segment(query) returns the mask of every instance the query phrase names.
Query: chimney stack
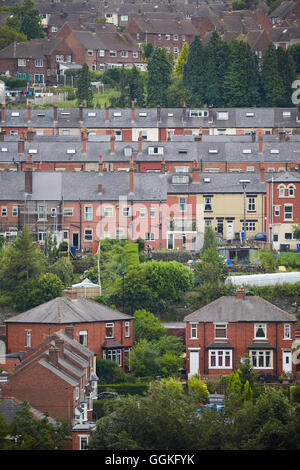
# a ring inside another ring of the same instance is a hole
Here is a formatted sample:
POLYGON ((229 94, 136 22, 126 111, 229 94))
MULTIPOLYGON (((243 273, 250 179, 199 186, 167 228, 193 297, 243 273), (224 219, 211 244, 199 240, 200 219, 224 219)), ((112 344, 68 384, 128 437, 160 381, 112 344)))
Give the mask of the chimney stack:
POLYGON ((254 131, 251 132, 252 142, 255 142, 256 140, 256 132, 254 131))
POLYGON ((31 101, 28 101, 27 110, 27 118, 28 122, 31 122, 31 115, 32 105, 31 101))
POLYGON ((111 132, 110 148, 110 152, 112 155, 115 151, 115 135, 113 129, 111 132))
POLYGON ((241 287, 237 289, 236 294, 236 298, 239 299, 244 299, 245 297, 245 293, 244 288, 241 287))
POLYGON ((187 113, 186 106, 186 102, 183 103, 183 107, 182 114, 183 122, 186 122, 187 120, 187 113))
POLYGON ((109 109, 108 102, 106 102, 105 105, 105 122, 109 122, 109 109))
POLYGON ((138 143, 138 153, 141 154, 142 152, 142 131, 139 132, 138 143))
POLYGON ((58 350, 59 352, 59 356, 63 356, 64 354, 64 340, 60 338, 56 338, 58 339, 55 339, 55 346, 58 350))
POLYGON ((72 325, 70 325, 65 327, 65 334, 72 339, 74 339, 74 326, 72 325))
POLYGON ((283 142, 285 139, 285 132, 281 131, 280 133, 279 131, 279 142, 283 142))
POLYGON ((57 347, 51 346, 48 351, 49 353, 49 362, 50 362, 54 365, 58 366, 59 353, 59 349, 57 347))
POLYGON ((166 172, 166 166, 165 159, 166 158, 162 157, 161 166, 161 174, 163 174, 163 176, 166 172))
POLYGON ((259 153, 262 153, 263 151, 263 138, 261 130, 259 133, 258 140, 259 153))
POLYGON ((102 173, 103 171, 103 159, 102 155, 100 155, 99 160, 99 173, 102 173))
POLYGON ((25 143, 23 139, 20 139, 18 142, 18 154, 23 154, 25 150, 25 143))
POLYGON ((82 153, 85 154, 86 154, 87 150, 87 143, 88 135, 86 130, 85 129, 82 133, 82 153))
POLYGON ((34 139, 35 131, 29 130, 27 132, 27 140, 28 142, 32 142, 34 139))
POLYGON ((32 181, 33 177, 32 175, 33 171, 32 162, 32 155, 28 155, 27 160, 27 165, 25 169, 25 193, 30 194, 32 194, 32 181))
POLYGON ((58 120, 58 108, 56 104, 53 108, 53 118, 54 122, 57 122, 58 120))
POLYGON ((130 185, 129 192, 130 194, 134 194, 134 171, 133 156, 131 156, 130 163, 129 180, 130 178, 129 185, 130 185))
POLYGON ((260 164, 260 182, 264 182, 264 170, 265 172, 264 164, 262 161, 260 164))
POLYGON ((79 120, 82 124, 83 120, 83 107, 81 104, 79 107, 79 120))
POLYGON ((5 113, 6 107, 5 103, 2 103, 1 110, 1 122, 5 122, 5 113))
POLYGON ((196 161, 193 162, 192 175, 192 183, 199 183, 200 179, 200 166, 198 162, 196 161))
POLYGON ((131 114, 131 122, 134 123, 135 121, 135 103, 136 102, 132 101, 131 114))
POLYGON ((157 122, 161 122, 161 109, 160 105, 157 105, 157 122))
POLYGON ((98 184, 98 194, 101 195, 102 195, 102 184, 98 184))
POLYGON ((211 105, 209 105, 208 109, 209 115, 208 122, 211 123, 213 122, 213 106, 211 105))

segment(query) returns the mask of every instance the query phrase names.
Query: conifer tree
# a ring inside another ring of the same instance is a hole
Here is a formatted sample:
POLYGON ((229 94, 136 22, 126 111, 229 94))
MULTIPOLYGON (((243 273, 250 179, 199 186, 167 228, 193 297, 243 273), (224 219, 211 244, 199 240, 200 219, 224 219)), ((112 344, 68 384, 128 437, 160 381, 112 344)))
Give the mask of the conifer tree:
POLYGON ((227 42, 222 40, 217 31, 215 29, 212 34, 206 49, 207 51, 206 85, 205 90, 205 101, 208 105, 212 104, 217 107, 224 106, 223 91, 223 81, 229 65, 229 47, 227 42))
POLYGON ((296 80, 296 68, 293 57, 286 51, 282 47, 278 47, 277 51, 278 65, 278 71, 283 83, 284 93, 282 97, 278 97, 279 100, 277 104, 279 106, 292 106, 292 100, 291 102, 292 92, 292 88, 291 86, 293 81, 296 80))
POLYGON ((145 98, 144 81, 140 71, 139 71, 135 65, 133 65, 132 69, 131 69, 128 77, 129 87, 130 102, 135 101, 137 106, 141 108, 145 106, 145 98))
POLYGON ((179 55, 173 71, 174 76, 178 77, 182 77, 183 73, 184 66, 186 63, 188 59, 189 49, 188 43, 184 42, 182 46, 181 51, 179 55))
POLYGON ((207 63, 206 52, 204 46, 197 35, 194 40, 190 45, 189 49, 188 60, 184 66, 183 75, 183 85, 187 87, 191 91, 192 95, 192 99, 191 106, 198 106, 203 105, 204 101, 205 79, 205 74, 207 63))
POLYGON ((77 83, 77 97, 79 104, 85 103, 87 107, 93 106, 92 105, 92 97, 91 82, 89 69, 87 64, 83 63, 81 71, 80 69, 79 77, 77 83))
POLYGON ((162 48, 157 48, 153 53, 148 63, 148 72, 147 95, 147 103, 148 107, 154 107, 158 105, 165 106, 167 105, 166 91, 171 82, 171 78, 172 66, 170 62, 166 49, 162 48))
POLYGON ((283 81, 279 71, 278 60, 278 55, 275 47, 273 43, 270 43, 263 58, 263 64, 261 74, 261 79, 263 94, 264 106, 271 107, 276 107, 281 99, 281 97, 285 95, 285 89, 283 81))

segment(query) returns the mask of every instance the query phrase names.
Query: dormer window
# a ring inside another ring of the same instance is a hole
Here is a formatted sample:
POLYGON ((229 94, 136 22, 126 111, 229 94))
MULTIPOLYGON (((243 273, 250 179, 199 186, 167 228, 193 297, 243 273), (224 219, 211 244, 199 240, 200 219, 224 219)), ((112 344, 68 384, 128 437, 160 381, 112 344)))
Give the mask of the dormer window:
POLYGON ((220 120, 228 120, 228 112, 218 112, 217 115, 217 119, 220 120))
POLYGON ((174 175, 172 178, 172 183, 175 184, 185 184, 189 183, 189 176, 187 175, 174 175))
POLYGON ((155 155, 155 154, 159 155, 163 155, 164 151, 164 148, 162 147, 149 147, 148 152, 149 155, 155 155))

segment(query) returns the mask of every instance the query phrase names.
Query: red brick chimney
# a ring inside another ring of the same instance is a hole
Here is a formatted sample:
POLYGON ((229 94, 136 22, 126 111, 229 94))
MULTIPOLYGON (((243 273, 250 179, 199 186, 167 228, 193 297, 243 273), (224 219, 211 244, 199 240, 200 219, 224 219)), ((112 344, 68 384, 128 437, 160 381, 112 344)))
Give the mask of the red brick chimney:
POLYGON ((132 194, 134 193, 134 169, 133 156, 131 156, 130 164, 129 179, 130 179, 129 184, 129 193, 132 194))
POLYGON ((27 133, 27 140, 28 142, 32 142, 34 140, 35 132, 36 131, 28 130, 27 133))
POLYGON ((101 195, 102 195, 102 184, 98 184, 98 194, 101 195))
POLYGON ((265 179, 264 174, 265 171, 264 164, 262 161, 260 164, 260 182, 264 182, 265 179))
POLYGON ((166 166, 165 159, 166 158, 162 157, 161 166, 161 173, 164 174, 166 173, 166 166))
POLYGON ((244 299, 245 297, 245 292, 243 287, 241 287, 237 289, 236 294, 236 298, 239 299, 244 299))
POLYGON ((258 148, 259 146, 258 150, 260 154, 261 153, 263 152, 263 138, 261 130, 259 133, 258 140, 258 148))
POLYGON ((23 139, 22 139, 18 141, 18 152, 19 154, 23 154, 25 150, 25 143, 23 139))
POLYGON ((59 352, 59 356, 63 356, 64 354, 64 340, 60 338, 56 338, 58 339, 55 339, 55 345, 59 352))
POLYGON ((133 100, 131 104, 132 105, 131 110, 131 121, 132 123, 135 122, 135 103, 133 100))
POLYGON ((88 135, 86 130, 85 129, 82 133, 82 153, 85 154, 86 154, 87 150, 87 143, 88 135))
POLYGON ((285 139, 285 132, 281 131, 280 133, 279 131, 279 142, 283 142, 285 139))
POLYGON ((141 154, 142 152, 142 131, 139 132, 138 143, 138 153, 141 154))
POLYGON ((115 135, 113 129, 111 132, 110 148, 111 155, 112 154, 115 152, 115 135))
POLYGON ((32 181, 33 177, 32 175, 33 171, 33 167, 32 163, 33 159, 32 160, 32 155, 28 155, 27 158, 27 165, 25 168, 25 193, 30 194, 32 194, 32 181))
POLYGON ((4 102, 1 107, 1 122, 5 122, 5 114, 6 106, 4 102))
POLYGON ((109 120, 109 109, 108 102, 106 102, 105 105, 105 122, 108 122, 109 120))
POLYGON ((28 101, 27 110, 27 118, 28 122, 31 122, 31 115, 32 105, 31 101, 28 101))
POLYGON ((200 166, 198 162, 194 161, 193 163, 192 174, 192 183, 199 183, 200 177, 200 166))
POLYGON ((69 325, 65 327, 65 334, 72 339, 74 339, 74 327, 73 325, 69 325))
POLYGON ((99 173, 102 173, 103 171, 103 159, 102 155, 100 155, 99 160, 99 173))
POLYGON ((53 346, 51 347, 50 347, 48 351, 49 357, 49 362, 53 364, 54 365, 58 366, 59 353, 59 349, 53 346))

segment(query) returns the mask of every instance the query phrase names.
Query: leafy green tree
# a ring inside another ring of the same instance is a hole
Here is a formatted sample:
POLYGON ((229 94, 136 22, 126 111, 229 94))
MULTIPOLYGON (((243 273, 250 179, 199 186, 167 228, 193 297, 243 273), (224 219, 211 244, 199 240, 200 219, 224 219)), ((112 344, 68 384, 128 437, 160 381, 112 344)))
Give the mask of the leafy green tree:
POLYGON ((163 326, 158 318, 150 312, 149 312, 144 309, 136 310, 134 314, 133 329, 133 336, 135 343, 143 339, 151 342, 159 340, 167 335, 167 330, 163 326))
POLYGON ((60 257, 51 267, 51 272, 56 275, 58 276, 58 277, 62 282, 65 288, 66 287, 70 287, 73 281, 74 277, 74 272, 72 263, 66 258, 64 257, 60 257))
POLYGON ((142 46, 143 54, 142 53, 143 59, 147 60, 150 59, 151 56, 154 50, 153 44, 149 42, 144 42, 140 45, 142 46))
POLYGON ((27 37, 26 35, 19 32, 5 24, 6 25, 0 25, 0 50, 3 49, 15 41, 20 42, 25 42, 27 41, 27 37))
POLYGON ((180 53, 175 64, 173 72, 174 76, 179 77, 181 78, 183 74, 184 66, 187 62, 189 53, 189 47, 188 43, 184 42, 181 49, 180 53))
POLYGON ((11 8, 12 14, 6 21, 6 25, 19 32, 25 35, 27 38, 29 40, 37 38, 43 38, 45 35, 42 26, 40 13, 38 9, 34 5, 34 1, 30 0, 24 0, 23 4, 17 3, 11 8))
POLYGON ((216 249, 218 245, 217 243, 216 234, 212 227, 211 226, 207 226, 205 227, 203 245, 201 251, 204 252, 208 249, 212 247, 216 249))
POLYGON ((171 82, 171 78, 172 66, 169 58, 167 54, 166 49, 162 48, 156 48, 152 54, 147 67, 148 71, 147 94, 147 107, 154 107, 158 105, 165 107, 167 105, 167 100, 166 95, 167 89, 171 82))
POLYGON ((278 55, 275 47, 273 43, 270 43, 263 58, 263 64, 261 74, 261 80, 264 97, 264 106, 275 107, 279 104, 278 103, 282 96, 285 96, 285 89, 282 77, 280 75, 278 64, 278 55))
POLYGON ((234 0, 232 3, 232 9, 235 10, 248 10, 254 7, 255 8, 256 8, 258 4, 258 0, 234 0))
POLYGON ((109 360, 101 358, 96 359, 96 373, 99 378, 100 383, 106 384, 119 383, 124 381, 124 372, 120 368, 116 361, 109 360))
POLYGON ((205 83, 205 72, 207 65, 207 58, 205 49, 203 45, 198 36, 196 36, 193 42, 190 44, 187 62, 184 64, 183 75, 182 74, 183 85, 191 91, 192 97, 192 102, 189 104, 192 106, 198 106, 203 105, 205 101, 204 97, 205 83))
POLYGON ((92 93, 90 75, 89 69, 87 64, 83 63, 82 67, 79 73, 79 77, 77 81, 77 93, 76 93, 79 104, 80 104, 84 103, 87 107, 91 107, 92 105, 92 93))
POLYGON ((192 94, 190 90, 182 84, 182 80, 179 78, 175 78, 177 79, 173 79, 166 92, 167 106, 171 108, 171 107, 178 108, 183 106, 183 103, 189 104, 192 100, 192 94))
POLYGON ((294 60, 291 54, 286 51, 281 47, 278 47, 276 51, 278 60, 278 71, 283 83, 284 90, 284 94, 278 98, 278 106, 292 106, 292 100, 291 102, 292 94, 292 84, 295 79, 296 81, 296 68, 294 60))
POLYGON ((64 450, 66 443, 66 439, 70 437, 71 431, 69 424, 61 420, 56 420, 55 424, 49 421, 49 417, 47 413, 40 419, 36 419, 33 415, 27 402, 23 402, 21 410, 17 412, 17 414, 10 426, 10 440, 12 444, 9 448, 9 450, 24 450, 24 448, 27 450, 64 450))
POLYGON ((160 374, 161 368, 159 350, 155 343, 152 343, 144 339, 143 339, 136 343, 131 351, 130 360, 130 369, 132 374, 136 377, 154 377, 160 374))
POLYGON ((137 107, 143 108, 145 105, 145 89, 144 80, 142 74, 135 65, 133 65, 128 76, 129 95, 130 101, 130 102, 134 101, 135 102, 137 107))
POLYGON ((219 254, 218 249, 214 247, 210 247, 200 254, 200 261, 196 263, 195 272, 196 277, 203 283, 209 282, 216 285, 224 282, 227 276, 227 269, 225 265, 224 260, 219 254))
POLYGON ((20 311, 25 311, 62 295, 62 293, 64 286, 62 282, 59 277, 52 273, 49 272, 44 274, 38 279, 30 279, 24 282, 18 286, 14 294, 14 304, 16 309, 20 311))
POLYGON ((296 73, 299 74, 300 72, 300 42, 292 44, 288 49, 287 52, 292 58, 294 62, 296 70, 296 73))
POLYGON ((137 243, 127 243, 125 246, 125 262, 128 269, 131 266, 137 266, 139 263, 139 253, 138 248, 139 248, 137 243))
POLYGON ((171 352, 166 352, 161 356, 159 360, 161 368, 161 375, 165 377, 169 377, 178 374, 179 370, 182 366, 183 362, 183 358, 174 354, 171 352))
POLYGON ((208 389, 206 384, 197 377, 197 375, 193 375, 188 381, 188 390, 189 394, 196 403, 205 403, 207 399, 209 394, 208 389))
POLYGON ((216 30, 214 30, 211 36, 206 49, 207 59, 207 64, 205 74, 205 95, 204 100, 208 105, 212 103, 215 107, 224 106, 224 98, 223 94, 224 84, 224 78, 229 66, 229 46, 227 42, 222 40, 220 36, 216 30))

